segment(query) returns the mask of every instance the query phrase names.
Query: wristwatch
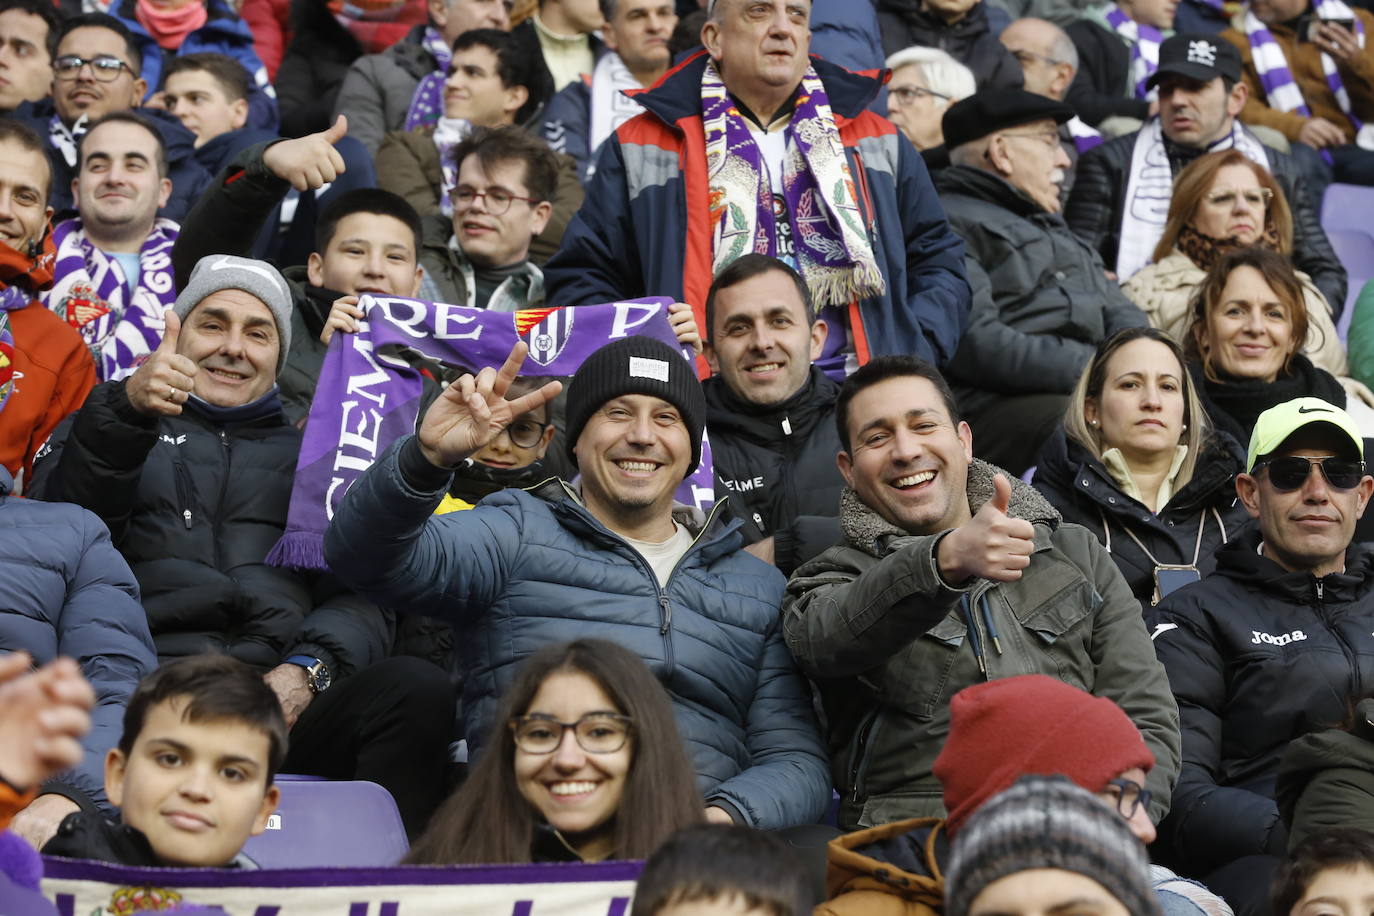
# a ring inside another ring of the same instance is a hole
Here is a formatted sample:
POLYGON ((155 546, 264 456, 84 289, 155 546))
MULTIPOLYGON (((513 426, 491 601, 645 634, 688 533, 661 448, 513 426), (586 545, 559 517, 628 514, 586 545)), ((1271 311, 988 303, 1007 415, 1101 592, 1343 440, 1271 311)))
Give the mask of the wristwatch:
POLYGON ((317 695, 325 691, 331 685, 332 679, 329 669, 320 659, 307 655, 301 654, 288 657, 284 662, 304 668, 307 674, 307 682, 312 694, 317 695))

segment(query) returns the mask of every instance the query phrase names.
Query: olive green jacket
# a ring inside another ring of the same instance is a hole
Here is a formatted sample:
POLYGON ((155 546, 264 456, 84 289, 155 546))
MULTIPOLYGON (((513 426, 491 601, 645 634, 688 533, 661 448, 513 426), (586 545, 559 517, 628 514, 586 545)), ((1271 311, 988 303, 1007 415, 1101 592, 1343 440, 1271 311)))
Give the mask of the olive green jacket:
MULTIPOLYGON (((818 685, 825 708, 834 782, 841 794, 839 825, 847 831, 907 818, 945 816, 940 786, 931 770, 949 729, 949 700, 960 689, 986 679, 1040 672, 1115 702, 1134 720, 1157 761, 1146 782, 1153 795, 1149 811, 1156 822, 1165 815, 1181 761, 1178 710, 1144 624, 1141 608, 1111 558, 1087 529, 1068 523, 1032 488, 1007 474, 1013 485, 1009 514, 1033 522, 1035 545, 1030 565, 1019 581, 1000 583, 979 579, 961 590, 946 586, 936 566, 935 548, 943 532, 919 537, 892 526, 847 489, 840 504, 844 541, 795 571, 783 605, 785 641, 803 670, 818 685)), ((975 513, 992 494, 996 467, 975 459, 969 470, 966 495, 975 513)))

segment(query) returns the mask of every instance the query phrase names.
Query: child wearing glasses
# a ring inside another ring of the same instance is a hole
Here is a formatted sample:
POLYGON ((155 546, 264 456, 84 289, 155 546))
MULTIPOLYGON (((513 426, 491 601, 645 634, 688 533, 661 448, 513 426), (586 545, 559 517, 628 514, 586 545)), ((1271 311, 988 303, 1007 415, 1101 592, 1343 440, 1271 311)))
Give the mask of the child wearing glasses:
POLYGON ((464 784, 440 809, 404 861, 413 864, 487 864, 644 858, 677 829, 702 821, 703 804, 665 692, 640 658, 617 644, 599 640, 582 640, 543 648, 523 663, 495 718, 500 733, 490 736, 464 784))

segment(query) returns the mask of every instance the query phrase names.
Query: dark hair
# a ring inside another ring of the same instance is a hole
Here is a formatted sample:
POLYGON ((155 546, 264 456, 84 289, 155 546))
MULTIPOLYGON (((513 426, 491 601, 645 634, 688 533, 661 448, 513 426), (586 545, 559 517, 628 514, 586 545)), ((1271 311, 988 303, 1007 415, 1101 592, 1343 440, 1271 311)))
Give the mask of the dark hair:
POLYGON ((463 785, 443 804, 404 861, 413 864, 480 864, 529 862, 539 813, 520 793, 514 778, 515 741, 509 721, 525 713, 546 678, 558 672, 584 673, 599 685, 620 713, 632 719, 632 761, 615 821, 615 857, 629 859, 644 858, 676 829, 701 821, 703 807, 667 694, 641 659, 629 650, 608 641, 587 639, 546 647, 527 658, 516 673, 515 680, 498 705, 487 742, 463 785))
POLYGON ((127 123, 135 125, 145 130, 152 135, 155 141, 155 161, 159 178, 168 177, 168 165, 165 141, 156 124, 149 118, 130 110, 123 110, 109 113, 94 121, 78 140, 78 173, 84 161, 84 150, 85 144, 98 127, 108 123, 127 123))
POLYGON ((494 128, 477 128, 455 146, 450 156, 455 175, 468 155, 475 155, 486 170, 502 162, 514 160, 522 162, 525 166, 524 181, 530 196, 536 201, 552 201, 557 190, 558 176, 558 161, 547 143, 517 125, 508 125, 494 128))
POLYGON ((486 47, 497 57, 497 75, 504 88, 524 87, 528 94, 526 102, 516 111, 514 119, 517 124, 526 124, 547 103, 554 90, 552 79, 541 53, 533 53, 519 35, 492 28, 480 28, 466 31, 456 38, 451 49, 454 53, 476 47, 486 47))
POLYGON ((51 165, 48 159, 46 146, 42 138, 28 124, 6 117, 0 117, 0 142, 12 141, 26 151, 38 153, 42 158, 48 173, 44 181, 44 205, 51 191, 51 165))
POLYGON ((848 377, 843 384, 836 403, 836 421, 839 438, 847 453, 851 448, 848 426, 850 403, 862 390, 892 378, 901 377, 919 377, 929 380, 940 396, 952 422, 957 424, 961 418, 951 389, 939 370, 929 363, 914 356, 902 355, 876 356, 848 377))
POLYGON ((187 702, 182 714, 182 720, 192 722, 234 722, 262 731, 270 739, 265 785, 270 786, 287 754, 288 732, 279 700, 260 675, 246 664, 230 656, 217 653, 207 653, 178 659, 164 664, 142 679, 128 700, 123 719, 123 731, 117 747, 128 758, 143 727, 149 708, 168 700, 185 698, 187 702))
POLYGON ((63 32, 64 17, 55 4, 46 0, 0 0, 0 13, 16 10, 42 18, 47 28, 45 47, 50 58, 55 57, 58 43, 63 32))
POLYGON ((668 41, 668 48, 670 55, 670 61, 677 62, 680 55, 701 47, 700 33, 704 24, 708 18, 708 12, 704 9, 695 9, 690 12, 681 16, 668 41))
POLYGON ((97 12, 77 15, 69 18, 65 21, 59 41, 79 28, 103 28, 116 33, 123 41, 128 59, 127 63, 130 67, 135 78, 141 76, 142 68, 142 55, 131 31, 123 22, 110 14, 97 12))
POLYGON ((794 849, 774 834, 739 826, 704 824, 681 829, 648 858, 637 881, 631 916, 654 916, 665 908, 682 903, 730 898, 741 899, 748 908, 777 916, 802 916, 811 912, 812 902, 803 864, 794 849))
POLYGON ((755 253, 750 253, 739 257, 726 266, 713 280, 705 303, 706 341, 714 344, 715 301, 719 292, 769 271, 775 271, 785 274, 792 282, 802 303, 808 327, 815 323, 815 311, 813 298, 807 282, 794 268, 777 258, 755 253))
POLYGON ((1349 827, 1333 827, 1310 835, 1297 846, 1275 872, 1271 888, 1272 911, 1277 916, 1286 916, 1303 896, 1319 873, 1328 869, 1351 867, 1362 865, 1374 870, 1374 833, 1361 829, 1349 827))
POLYGON ((173 58, 164 72, 163 81, 164 90, 171 76, 181 72, 196 71, 208 73, 220 87, 229 102, 247 100, 252 87, 251 76, 239 61, 226 55, 212 52, 201 52, 173 58))
POLYGON ((1259 247, 1247 247, 1228 252, 1218 259, 1198 286, 1190 303, 1191 323, 1184 341, 1185 353, 1190 360, 1201 363, 1206 378, 1214 383, 1220 381, 1203 341, 1210 313, 1218 304, 1232 273, 1239 267, 1255 268, 1277 295, 1287 314, 1291 327, 1290 347, 1282 368, 1283 374, 1290 371, 1293 357, 1302 350, 1308 331, 1308 315, 1304 291, 1287 256, 1259 247))
POLYGON ((315 247, 317 253, 324 254, 336 233, 339 223, 346 217, 356 213, 366 213, 391 217, 405 224, 411 232, 413 247, 418 260, 422 236, 421 218, 411 204, 397 194, 377 188, 356 188, 338 195, 330 201, 316 221, 315 247))

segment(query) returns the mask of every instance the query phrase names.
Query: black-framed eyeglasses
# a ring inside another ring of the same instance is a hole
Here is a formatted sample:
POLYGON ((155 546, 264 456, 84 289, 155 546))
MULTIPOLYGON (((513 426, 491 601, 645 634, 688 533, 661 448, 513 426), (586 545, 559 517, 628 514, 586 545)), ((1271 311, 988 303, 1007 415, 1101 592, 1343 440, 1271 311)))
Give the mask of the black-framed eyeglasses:
POLYGON ((1331 456, 1320 458, 1311 458, 1300 456, 1285 456, 1267 460, 1256 465, 1255 470, 1267 469, 1269 482, 1277 490, 1283 492, 1296 490, 1302 487, 1309 477, 1313 465, 1319 466, 1328 484, 1333 488, 1347 490, 1358 486, 1365 473, 1365 465, 1363 461, 1347 459, 1331 456))
POLYGON ((465 208, 469 207, 479 198, 483 199, 487 210, 494 215, 501 215, 508 211, 512 202, 517 200, 527 202, 532 206, 540 202, 534 198, 516 195, 509 191, 501 188, 490 188, 482 192, 468 185, 459 185, 453 190, 452 199, 455 205, 465 208))
POLYGON ((630 717, 609 713, 590 713, 569 724, 546 715, 535 714, 514 718, 509 723, 517 747, 526 753, 540 755, 552 753, 561 745, 565 731, 571 729, 578 745, 587 753, 605 754, 617 752, 624 747, 634 725, 630 717))
POLYGON ((899 107, 908 107, 921 98, 929 97, 948 101, 950 96, 921 87, 901 86, 899 87, 889 87, 889 92, 896 100, 899 107))
POLYGON ((512 444, 518 447, 528 449, 536 447, 539 443, 545 432, 547 425, 531 418, 523 417, 515 420, 503 428, 497 435, 504 433, 508 436, 512 444))
POLYGON ((89 65, 93 76, 97 81, 110 82, 118 78, 122 70, 128 70, 133 76, 133 70, 129 65, 116 57, 104 55, 93 58, 83 58, 73 55, 64 55, 55 60, 53 66, 55 74, 61 80, 75 80, 84 66, 89 65))
POLYGON ((1109 780, 1104 791, 1116 795, 1116 810, 1124 818, 1129 819, 1133 817, 1139 808, 1143 805, 1147 808, 1152 796, 1151 792, 1135 781, 1122 778, 1109 780))

